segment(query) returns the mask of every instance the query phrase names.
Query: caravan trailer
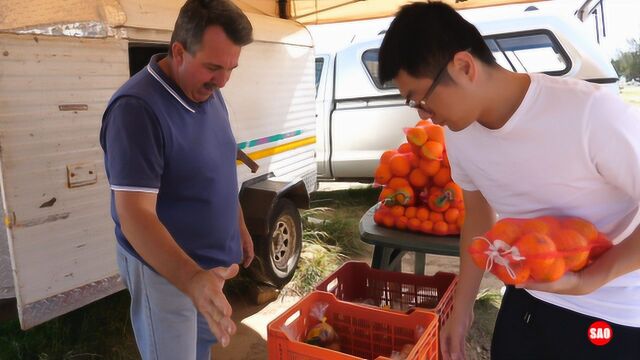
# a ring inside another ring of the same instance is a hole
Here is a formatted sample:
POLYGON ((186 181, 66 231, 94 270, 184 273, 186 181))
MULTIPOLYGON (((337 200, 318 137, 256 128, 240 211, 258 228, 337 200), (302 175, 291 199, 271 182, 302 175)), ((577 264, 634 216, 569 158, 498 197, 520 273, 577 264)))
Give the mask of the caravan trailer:
MULTIPOLYGON (((12 1, 4 1, 0 25, 0 185, 2 204, 3 228, 0 232, 0 299, 15 298, 22 328, 26 329, 123 289, 117 270, 114 229, 109 210, 110 192, 104 169, 103 156, 98 139, 102 115, 111 96, 129 77, 144 68, 152 54, 166 51, 181 1, 86 0, 58 1, 12 1)), ((309 207, 309 193, 316 188, 314 77, 314 53, 309 32, 298 23, 246 11, 254 29, 254 42, 244 48, 232 80, 223 90, 238 148, 260 165, 256 173, 238 161, 239 195, 247 225, 254 239, 257 258, 252 271, 262 279, 281 287, 293 276, 302 246, 301 223, 298 208, 309 207)))

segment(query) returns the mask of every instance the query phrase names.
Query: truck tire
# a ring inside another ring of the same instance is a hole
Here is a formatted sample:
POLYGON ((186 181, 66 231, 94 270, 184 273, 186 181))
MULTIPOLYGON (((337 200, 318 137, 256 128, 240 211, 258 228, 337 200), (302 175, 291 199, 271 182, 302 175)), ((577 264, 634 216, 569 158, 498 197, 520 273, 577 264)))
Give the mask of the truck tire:
POLYGON ((289 199, 281 198, 277 202, 273 210, 270 221, 269 234, 265 237, 255 237, 254 241, 256 258, 253 262, 250 270, 255 279, 281 288, 289 282, 295 273, 300 256, 302 245, 302 228, 300 215, 295 205, 289 199))

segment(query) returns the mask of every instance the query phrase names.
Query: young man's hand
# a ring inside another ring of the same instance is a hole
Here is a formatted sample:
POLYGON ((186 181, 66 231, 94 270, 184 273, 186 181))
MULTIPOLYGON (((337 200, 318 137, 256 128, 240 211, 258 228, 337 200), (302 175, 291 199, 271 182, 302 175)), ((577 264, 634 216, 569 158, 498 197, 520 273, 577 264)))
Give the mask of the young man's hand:
POLYGON ((583 270, 584 271, 574 272, 569 271, 558 280, 550 282, 538 282, 531 280, 522 284, 516 285, 516 288, 522 288, 553 293, 569 295, 583 295, 588 294, 596 290, 603 285, 600 281, 600 276, 594 277, 587 272, 583 270))
POLYGON ((443 360, 457 360, 466 359, 465 350, 466 337, 473 321, 474 316, 473 311, 457 311, 454 309, 449 318, 441 330, 440 337, 440 346, 443 360))
POLYGON ((236 331, 236 326, 231 319, 232 309, 222 291, 225 281, 232 278, 238 274, 239 267, 236 263, 228 267, 218 267, 207 271, 203 270, 197 273, 191 278, 187 287, 189 296, 197 309, 206 319, 211 330, 223 347, 226 347, 230 343, 230 338, 236 331))

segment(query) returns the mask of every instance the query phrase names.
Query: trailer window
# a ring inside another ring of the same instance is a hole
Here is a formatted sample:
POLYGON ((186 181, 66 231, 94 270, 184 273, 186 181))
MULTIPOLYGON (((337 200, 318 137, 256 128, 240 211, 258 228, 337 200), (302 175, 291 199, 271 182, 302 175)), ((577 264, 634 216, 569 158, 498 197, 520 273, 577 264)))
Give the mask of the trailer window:
POLYGON ((362 61, 366 69, 369 76, 373 82, 375 86, 379 89, 395 89, 397 88, 396 84, 392 81, 385 84, 381 84, 379 79, 379 75, 378 71, 379 67, 378 59, 379 49, 371 49, 365 51, 362 56, 362 61))
POLYGON ((561 75, 569 71, 571 64, 570 59, 555 37, 550 31, 543 30, 521 33, 503 34, 495 36, 491 36, 485 37, 485 41, 499 64, 507 69, 521 73, 546 73, 550 75, 561 75))

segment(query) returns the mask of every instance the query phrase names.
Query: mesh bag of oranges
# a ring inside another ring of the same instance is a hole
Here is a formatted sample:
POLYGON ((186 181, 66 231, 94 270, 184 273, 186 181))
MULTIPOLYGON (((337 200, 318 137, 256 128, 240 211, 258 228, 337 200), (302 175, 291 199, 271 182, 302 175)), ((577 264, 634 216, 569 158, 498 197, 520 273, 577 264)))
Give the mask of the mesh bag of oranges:
POLYGON ((557 280, 568 271, 580 271, 612 246, 611 242, 591 223, 583 219, 575 217, 557 217, 545 216, 531 219, 516 219, 506 218, 499 221, 483 236, 474 238, 468 250, 475 264, 480 268, 491 272, 506 284, 519 284, 530 280, 548 282, 557 280))
POLYGON ((426 120, 420 120, 415 127, 404 129, 408 141, 400 145, 397 149, 384 152, 375 173, 375 184, 383 186, 379 198, 379 203, 374 215, 374 221, 379 225, 391 228, 439 235, 458 234, 464 220, 464 206, 461 188, 452 181, 449 164, 446 153, 443 128, 426 120))

